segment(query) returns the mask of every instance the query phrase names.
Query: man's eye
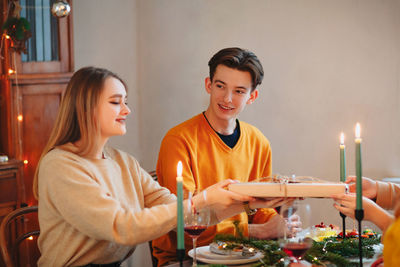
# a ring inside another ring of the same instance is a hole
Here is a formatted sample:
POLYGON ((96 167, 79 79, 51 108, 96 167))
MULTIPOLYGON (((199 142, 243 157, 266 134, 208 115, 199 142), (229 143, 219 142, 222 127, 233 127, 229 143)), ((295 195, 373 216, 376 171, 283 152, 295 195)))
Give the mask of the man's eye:
POLYGON ((240 90, 235 91, 239 94, 245 94, 245 92, 240 90))
POLYGON ((218 88, 222 88, 224 86, 219 84, 218 84, 216 85, 218 88))
POLYGON ((119 105, 119 102, 111 101, 110 103, 115 105, 119 105))

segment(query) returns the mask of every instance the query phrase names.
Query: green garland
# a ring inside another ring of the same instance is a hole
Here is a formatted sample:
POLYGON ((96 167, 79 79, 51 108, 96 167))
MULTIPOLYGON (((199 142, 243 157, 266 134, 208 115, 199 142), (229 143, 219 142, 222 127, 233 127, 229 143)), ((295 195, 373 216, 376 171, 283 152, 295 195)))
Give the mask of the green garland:
MULTIPOLYGON (((316 265, 323 265, 324 262, 328 262, 334 264, 339 267, 343 266, 358 266, 359 262, 350 262, 349 258, 354 257, 358 257, 358 239, 347 239, 338 241, 335 237, 331 237, 319 242, 314 241, 312 246, 305 255, 304 259, 309 262, 316 265)), ((232 235, 217 235, 214 241, 229 241, 237 244, 241 244, 258 249, 264 254, 264 258, 261 259, 260 262, 253 265, 254 267, 269 266, 276 266, 280 267, 284 265, 283 259, 287 257, 286 253, 281 250, 277 241, 271 240, 259 240, 250 238, 239 237, 239 238, 232 235)), ((373 245, 380 243, 380 237, 363 238, 363 254, 365 258, 372 258, 374 255, 373 245)))
POLYGON ((7 34, 12 41, 10 45, 10 48, 19 53, 24 52, 22 53, 27 53, 26 41, 32 36, 30 29, 30 24, 28 20, 20 16, 21 7, 18 1, 11 1, 8 8, 7 14, 7 18, 1 28, 3 32, 7 34))

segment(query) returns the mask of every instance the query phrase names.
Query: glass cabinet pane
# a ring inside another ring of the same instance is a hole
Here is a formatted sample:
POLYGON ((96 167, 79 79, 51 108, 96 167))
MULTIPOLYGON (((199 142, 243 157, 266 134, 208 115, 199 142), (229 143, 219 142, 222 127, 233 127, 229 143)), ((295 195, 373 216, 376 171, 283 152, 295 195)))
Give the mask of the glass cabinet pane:
POLYGON ((21 56, 22 62, 32 62, 55 61, 59 61, 59 52, 58 19, 51 14, 51 7, 56 0, 20 0, 20 4, 22 8, 21 13, 21 17, 25 17, 29 21, 32 37, 27 40, 27 54, 22 53, 21 56))

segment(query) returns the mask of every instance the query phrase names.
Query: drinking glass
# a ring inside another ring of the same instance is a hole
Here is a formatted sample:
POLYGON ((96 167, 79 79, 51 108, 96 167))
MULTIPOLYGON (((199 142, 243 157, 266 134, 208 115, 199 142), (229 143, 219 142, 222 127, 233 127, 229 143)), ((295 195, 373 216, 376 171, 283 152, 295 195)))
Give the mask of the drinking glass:
POLYGON ((193 267, 197 266, 196 249, 196 245, 197 239, 203 231, 205 231, 210 222, 210 211, 207 207, 200 210, 197 210, 194 206, 190 204, 191 202, 191 194, 189 194, 189 199, 187 207, 184 210, 184 229, 187 234, 192 238, 193 242, 193 267))
POLYGON ((290 258, 290 263, 296 263, 301 266, 301 261, 303 257, 307 251, 312 245, 311 232, 311 210, 310 205, 303 200, 295 200, 292 204, 286 205, 281 206, 281 216, 285 219, 285 223, 283 231, 283 236, 278 239, 279 244, 282 249, 290 258))

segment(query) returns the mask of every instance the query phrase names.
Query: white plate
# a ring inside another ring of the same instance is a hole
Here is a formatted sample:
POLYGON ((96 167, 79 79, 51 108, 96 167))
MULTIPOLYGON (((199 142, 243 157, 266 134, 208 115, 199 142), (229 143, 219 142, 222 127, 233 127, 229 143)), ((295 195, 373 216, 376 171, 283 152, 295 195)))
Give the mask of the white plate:
MULTIPOLYGON (((213 253, 210 251, 209 246, 202 246, 204 247, 199 247, 196 249, 197 255, 197 260, 205 263, 216 264, 243 264, 257 261, 262 258, 263 258, 263 254, 261 252, 257 252, 254 256, 246 258, 236 256, 226 255, 221 255, 213 253)), ((193 249, 191 249, 188 253, 189 256, 193 258, 193 249)))

